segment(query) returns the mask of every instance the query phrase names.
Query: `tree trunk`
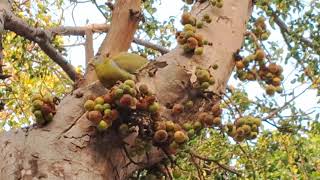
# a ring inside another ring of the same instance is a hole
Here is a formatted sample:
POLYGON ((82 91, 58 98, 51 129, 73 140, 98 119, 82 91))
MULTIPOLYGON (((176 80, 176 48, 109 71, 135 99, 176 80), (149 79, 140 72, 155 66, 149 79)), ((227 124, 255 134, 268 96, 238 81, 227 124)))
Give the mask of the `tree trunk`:
MULTIPOLYGON (((102 95, 106 90, 97 83, 92 83, 76 90, 61 101, 57 109, 53 122, 42 128, 31 127, 2 133, 0 137, 0 156, 2 160, 0 164, 0 179, 48 179, 52 180, 57 179, 90 179, 98 180, 103 179, 125 179, 134 171, 158 162, 165 156, 154 147, 148 158, 143 155, 135 159, 136 162, 144 162, 139 165, 132 164, 123 150, 122 140, 112 131, 102 135, 96 132, 93 124, 87 120, 83 107, 84 99, 91 94, 102 95)), ((153 77, 141 74, 139 80, 151 86, 161 104, 174 103, 185 97, 187 93, 183 85, 188 84, 190 77, 189 71, 197 65, 205 67, 216 63, 219 67, 214 73, 217 82, 213 90, 217 92, 224 91, 234 65, 233 54, 242 44, 247 21, 251 13, 252 4, 250 0, 241 1, 225 0, 223 9, 207 7, 207 3, 196 4, 191 12, 200 19, 207 12, 212 18, 213 22, 198 31, 214 46, 207 46, 203 56, 188 57, 183 55, 181 48, 177 48, 157 60, 167 62, 167 66, 158 70, 153 77)), ((128 25, 129 28, 119 26, 115 30, 112 23, 109 36, 100 50, 101 54, 116 53, 127 50, 129 46, 120 47, 109 44, 120 38, 127 30, 134 32, 123 38, 130 44, 137 24, 128 25)), ((128 11, 113 18, 127 17, 129 13, 128 11)), ((118 3, 125 5, 126 0, 119 0, 118 3)), ((115 9, 114 12, 124 11, 126 9, 115 9)), ((87 73, 92 75, 92 70, 87 73)), ((129 141, 135 137, 129 137, 129 141)), ((126 18, 122 18, 124 23, 126 18)))

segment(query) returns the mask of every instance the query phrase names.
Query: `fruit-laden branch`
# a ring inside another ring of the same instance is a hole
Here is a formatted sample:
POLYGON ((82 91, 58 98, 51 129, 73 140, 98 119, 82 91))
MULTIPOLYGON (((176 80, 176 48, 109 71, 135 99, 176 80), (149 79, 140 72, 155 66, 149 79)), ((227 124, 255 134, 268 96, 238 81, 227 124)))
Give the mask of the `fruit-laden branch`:
POLYGON ((208 8, 208 3, 196 4, 191 12, 199 20, 207 14, 212 17, 212 22, 204 27, 197 30, 203 39, 211 43, 212 45, 206 46, 202 55, 184 55, 184 47, 181 46, 173 50, 157 59, 158 63, 164 61, 168 64, 165 68, 157 69, 155 77, 149 78, 145 76, 139 78, 140 82, 149 85, 151 89, 155 90, 158 98, 161 104, 167 104, 171 105, 177 103, 189 93, 188 84, 192 78, 192 73, 195 67, 203 67, 207 68, 213 65, 218 67, 212 74, 215 78, 215 83, 211 90, 218 94, 225 91, 226 84, 234 67, 233 53, 237 51, 241 46, 246 29, 245 28, 246 22, 251 13, 252 7, 251 1, 246 2, 248 8, 242 7, 245 6, 234 1, 224 1, 224 8, 220 9, 214 9, 208 8), (237 11, 228 9, 230 6, 239 7, 237 11))
MULTIPOLYGON (((106 24, 89 24, 91 25, 81 26, 74 26, 76 27, 69 26, 65 26, 57 27, 47 30, 49 31, 53 34, 51 35, 63 35, 67 36, 71 35, 78 36, 85 36, 85 32, 87 31, 91 31, 95 33, 99 33, 108 32, 110 27, 110 25, 106 24)), ((161 54, 165 54, 169 52, 169 50, 159 45, 143 40, 136 38, 134 38, 133 41, 135 43, 160 52, 161 54)))
MULTIPOLYGON (((274 22, 278 25, 281 30, 282 31, 288 34, 289 35, 293 34, 292 33, 292 32, 288 26, 286 25, 284 21, 282 21, 276 13, 273 13, 272 17, 274 18, 274 22)), ((316 48, 313 42, 309 39, 302 36, 298 36, 298 37, 302 43, 303 43, 309 47, 316 50, 317 51, 315 48, 316 48)))
POLYGON ((4 22, 4 29, 12 31, 21 36, 31 41, 36 42, 39 46, 52 60, 58 64, 73 81, 77 80, 78 76, 77 72, 76 72, 74 67, 61 55, 51 43, 50 41, 50 37, 46 31, 39 28, 36 28, 32 27, 25 22, 21 19, 15 16, 15 15, 8 11, 3 10, 4 22))

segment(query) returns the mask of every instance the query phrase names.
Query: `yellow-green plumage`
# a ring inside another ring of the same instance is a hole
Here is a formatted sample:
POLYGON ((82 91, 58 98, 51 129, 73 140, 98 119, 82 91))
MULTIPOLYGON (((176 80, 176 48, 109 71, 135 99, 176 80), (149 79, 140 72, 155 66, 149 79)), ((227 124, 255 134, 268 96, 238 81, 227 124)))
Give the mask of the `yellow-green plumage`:
POLYGON ((133 73, 134 73, 144 65, 148 62, 148 60, 136 54, 126 53, 122 53, 110 58, 105 58, 101 57, 95 60, 94 63, 96 73, 99 80, 106 88, 110 88, 111 87, 118 81, 124 81, 128 79, 134 79, 134 77, 133 73))
POLYGON ((144 65, 149 61, 145 58, 136 54, 123 52, 113 57, 112 58, 113 61, 121 68, 125 70, 130 73, 134 73, 138 70, 144 65))

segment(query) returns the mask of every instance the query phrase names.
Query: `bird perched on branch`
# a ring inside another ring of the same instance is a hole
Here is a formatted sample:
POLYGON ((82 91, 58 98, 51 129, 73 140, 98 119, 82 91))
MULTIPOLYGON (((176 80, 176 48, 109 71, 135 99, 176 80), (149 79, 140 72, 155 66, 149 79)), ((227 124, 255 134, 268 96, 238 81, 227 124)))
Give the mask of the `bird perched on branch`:
POLYGON ((101 56, 94 60, 93 64, 95 68, 95 71, 100 82, 107 88, 109 88, 113 86, 118 81, 124 81, 130 79, 134 79, 134 74, 141 68, 148 63, 148 60, 145 58, 136 54, 124 52, 119 54, 112 57, 103 57, 101 56))

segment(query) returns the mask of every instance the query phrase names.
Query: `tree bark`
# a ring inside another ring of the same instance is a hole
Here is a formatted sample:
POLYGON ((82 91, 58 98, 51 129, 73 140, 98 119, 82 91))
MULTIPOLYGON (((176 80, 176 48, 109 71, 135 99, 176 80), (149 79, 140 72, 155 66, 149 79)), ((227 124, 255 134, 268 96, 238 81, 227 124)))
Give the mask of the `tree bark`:
MULTIPOLYGON (((91 94, 102 95, 106 90, 98 83, 94 83, 76 90, 61 101, 57 109, 53 122, 42 128, 33 127, 5 132, 0 135, 0 156, 2 160, 0 164, 0 179, 12 180, 19 179, 48 179, 52 180, 59 179, 96 179, 125 179, 134 171, 158 162, 165 156, 154 147, 148 159, 145 155, 135 158, 135 162, 144 162, 139 165, 132 164, 123 151, 123 141, 112 131, 105 134, 96 133, 94 125, 86 119, 86 115, 82 107, 86 97, 91 94)), ((209 13, 213 20, 211 24, 198 31, 214 46, 207 46, 203 56, 188 57, 184 55, 180 46, 157 60, 164 61, 169 65, 158 70, 153 77, 141 73, 139 80, 150 85, 162 104, 173 103, 184 98, 188 91, 183 87, 190 81, 192 69, 197 65, 205 67, 216 63, 219 67, 214 73, 217 82, 213 90, 217 92, 224 91, 234 65, 233 53, 242 46, 243 35, 246 30, 246 23, 251 13, 252 4, 250 0, 241 1, 225 0, 223 9, 212 8, 205 3, 195 5, 191 12, 200 19, 204 13, 209 13)), ((121 38, 129 44, 133 38, 134 31, 129 37, 121 37, 126 33, 125 29, 137 28, 133 25, 118 27, 119 33, 112 25, 107 39, 100 49, 101 54, 116 53, 127 50, 129 46, 119 46, 115 44, 107 44, 121 38)), ((128 14, 118 13, 117 18, 124 20, 123 16, 128 16, 128 14)), ((127 2, 123 0, 119 0, 118 3, 127 2)), ((124 9, 116 9, 113 11, 120 11, 124 9)))

